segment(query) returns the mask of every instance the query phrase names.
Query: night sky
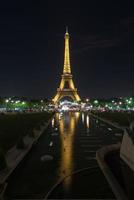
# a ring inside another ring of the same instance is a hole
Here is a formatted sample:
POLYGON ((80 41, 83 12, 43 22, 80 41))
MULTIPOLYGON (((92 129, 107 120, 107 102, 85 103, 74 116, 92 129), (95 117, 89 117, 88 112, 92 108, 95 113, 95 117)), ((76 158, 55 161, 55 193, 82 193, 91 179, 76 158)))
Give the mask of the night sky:
POLYGON ((134 93, 134 10, 134 6, 128 1, 99 1, 76 1, 45 1, 47 0, 37 1, 13 1, 1 1, 0 6, 0 96, 12 96, 45 97, 49 98, 53 97, 59 84, 63 67, 64 45, 64 36, 66 24, 68 26, 70 37, 70 47, 72 71, 75 84, 78 89, 81 98, 103 98, 133 95, 134 93))

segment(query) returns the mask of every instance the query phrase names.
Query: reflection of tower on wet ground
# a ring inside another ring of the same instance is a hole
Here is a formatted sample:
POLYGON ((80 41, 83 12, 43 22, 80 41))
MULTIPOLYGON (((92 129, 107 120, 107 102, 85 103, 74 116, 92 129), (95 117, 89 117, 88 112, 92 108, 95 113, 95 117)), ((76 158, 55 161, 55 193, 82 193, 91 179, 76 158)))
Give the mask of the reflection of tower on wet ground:
POLYGON ((69 135, 68 129, 69 131, 70 125, 70 113, 65 113, 63 118, 64 122, 64 130, 66 134, 68 132, 69 135))
MULTIPOLYGON (((60 133, 61 143, 61 153, 60 168, 59 170, 61 178, 63 178, 68 175, 72 173, 74 169, 74 154, 73 150, 74 138, 75 133, 76 123, 79 117, 79 113, 75 113, 67 112, 68 113, 64 113, 63 117, 59 122, 60 133)), ((64 183, 66 188, 68 187, 71 182, 71 177, 68 177, 64 183)))

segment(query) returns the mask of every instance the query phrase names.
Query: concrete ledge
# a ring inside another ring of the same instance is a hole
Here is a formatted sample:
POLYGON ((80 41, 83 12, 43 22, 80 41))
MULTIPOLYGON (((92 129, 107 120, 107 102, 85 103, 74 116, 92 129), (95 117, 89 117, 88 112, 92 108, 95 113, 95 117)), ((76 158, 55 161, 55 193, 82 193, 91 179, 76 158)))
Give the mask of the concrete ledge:
POLYGON ((96 152, 96 158, 101 169, 108 182, 112 189, 117 199, 118 200, 127 200, 127 198, 123 190, 119 184, 117 180, 114 175, 105 161, 105 159, 104 159, 106 155, 107 154, 111 151, 120 149, 121 144, 119 142, 118 144, 110 145, 104 147, 100 149, 96 152))
POLYGON ((6 181, 7 179, 10 175, 15 169, 18 165, 23 159, 25 157, 32 147, 37 141, 44 131, 48 126, 49 125, 51 121, 53 116, 52 116, 44 126, 41 126, 41 130, 37 131, 39 130, 34 130, 34 131, 36 135, 36 137, 35 138, 31 138, 28 136, 25 137, 27 138, 23 139, 27 141, 26 149, 25 147, 23 150, 19 150, 15 148, 17 147, 15 146, 7 152, 6 158, 8 167, 4 169, 5 170, 0 171, 0 184, 3 185, 6 181))
POLYGON ((6 189, 7 185, 7 183, 5 183, 1 185, 0 190, 0 200, 4 200, 4 193, 6 189))
POLYGON ((125 134, 124 134, 121 146, 120 152, 120 156, 127 164, 134 172, 134 145, 131 139, 131 138, 125 130, 125 134))
MULTIPOLYGON (((46 128, 47 128, 51 121, 53 116, 47 121, 49 122, 46 122, 44 126, 40 126, 41 130, 37 130, 35 129, 33 130, 36 135, 36 137, 31 139, 30 140, 29 136, 25 136, 28 138, 24 138, 27 140, 28 139, 27 143, 28 141, 27 147, 23 150, 17 150, 17 154, 13 155, 13 154, 12 150, 9 150, 8 155, 9 153, 8 157, 9 156, 11 152, 11 156, 10 160, 11 161, 7 160, 8 167, 0 172, 0 184, 4 186, 3 187, 1 191, 0 192, 0 200, 3 200, 4 199, 4 195, 7 185, 6 181, 11 174, 16 168, 18 165, 24 158, 28 153, 33 146, 38 140, 46 128), (17 158, 15 159, 14 160, 14 155, 17 158)), ((14 145, 13 149, 17 148, 14 145)))

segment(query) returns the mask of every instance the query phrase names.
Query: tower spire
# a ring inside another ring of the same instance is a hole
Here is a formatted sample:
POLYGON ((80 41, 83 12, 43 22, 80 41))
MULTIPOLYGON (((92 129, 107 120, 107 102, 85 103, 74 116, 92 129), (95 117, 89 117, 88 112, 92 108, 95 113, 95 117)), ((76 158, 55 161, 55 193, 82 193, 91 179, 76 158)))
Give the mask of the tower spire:
POLYGON ((69 45, 69 38, 68 27, 66 26, 65 41, 65 46, 64 59, 64 63, 63 74, 68 74, 69 73, 70 75, 71 71, 70 60, 69 45))
POLYGON ((66 26, 66 34, 68 34, 68 26, 66 26))

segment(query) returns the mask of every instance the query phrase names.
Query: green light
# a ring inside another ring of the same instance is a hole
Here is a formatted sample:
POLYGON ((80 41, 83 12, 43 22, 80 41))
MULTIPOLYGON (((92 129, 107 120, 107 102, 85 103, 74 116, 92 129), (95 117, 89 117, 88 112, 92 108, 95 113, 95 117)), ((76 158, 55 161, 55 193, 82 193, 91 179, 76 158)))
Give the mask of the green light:
POLYGON ((128 104, 131 104, 132 103, 131 99, 129 102, 128 100, 128 104))
POLYGON ((95 100, 94 103, 97 104, 98 104, 98 100, 95 100))

